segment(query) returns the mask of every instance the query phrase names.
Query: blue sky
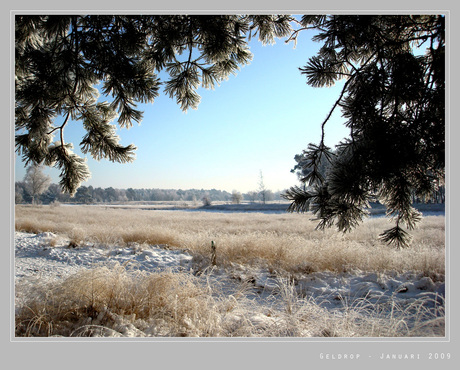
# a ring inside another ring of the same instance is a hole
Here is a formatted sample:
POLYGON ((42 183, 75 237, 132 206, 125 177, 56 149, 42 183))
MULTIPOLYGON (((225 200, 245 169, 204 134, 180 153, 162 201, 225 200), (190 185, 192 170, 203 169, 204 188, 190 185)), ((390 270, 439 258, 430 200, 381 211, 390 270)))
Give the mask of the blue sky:
MULTIPOLYGON (((92 177, 81 185, 97 187, 132 188, 214 189, 245 192, 258 189, 259 173, 263 173, 265 186, 274 191, 283 190, 298 183, 296 176, 289 171, 295 166, 294 156, 306 148, 309 143, 318 143, 321 135, 321 124, 339 95, 342 82, 335 87, 316 89, 308 86, 298 68, 304 66, 310 57, 315 55, 320 45, 311 41, 312 32, 302 32, 295 49, 293 43, 286 44, 280 39, 273 45, 262 46, 257 40, 252 40, 250 44, 253 60, 249 65, 243 66, 236 76, 232 76, 213 90, 200 89, 201 102, 197 110, 182 112, 174 100, 163 94, 152 104, 139 106, 144 112, 144 118, 140 125, 118 130, 122 145, 133 144, 137 146, 136 161, 126 164, 117 164, 106 160, 96 161, 86 155, 92 177)), ((338 111, 327 126, 326 144, 332 147, 348 135, 348 129, 343 126, 343 120, 338 111)), ((74 143, 74 152, 81 155, 78 145, 85 133, 79 122, 72 122, 66 126, 65 141, 74 143)), ((20 159, 16 158, 15 179, 21 182, 26 172, 20 159)), ((46 173, 57 183, 59 171, 55 169, 47 169, 46 173)))

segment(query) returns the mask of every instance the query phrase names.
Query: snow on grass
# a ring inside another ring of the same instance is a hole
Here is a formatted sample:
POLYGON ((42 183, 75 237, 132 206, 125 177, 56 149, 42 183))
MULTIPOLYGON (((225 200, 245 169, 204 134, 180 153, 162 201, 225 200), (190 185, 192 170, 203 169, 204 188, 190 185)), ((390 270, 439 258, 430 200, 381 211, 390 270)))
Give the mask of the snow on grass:
POLYGON ((34 234, 15 232, 15 255, 16 275, 17 279, 34 276, 38 276, 44 279, 56 279, 70 276, 82 268, 90 268, 99 264, 116 263, 124 265, 129 264, 136 266, 141 270, 150 270, 171 268, 176 269, 185 269, 190 266, 192 255, 178 250, 166 250, 167 246, 152 246, 144 244, 132 243, 126 248, 101 246, 90 244, 76 246, 67 239, 49 232, 34 234))
POLYGON ((15 258, 17 335, 39 336, 58 335, 71 336, 138 337, 148 336, 305 337, 315 336, 364 337, 387 336, 444 336, 444 306, 445 284, 442 278, 409 272, 404 273, 349 271, 341 273, 325 271, 306 273, 279 273, 258 267, 232 263, 228 266, 211 268, 185 250, 170 250, 167 246, 130 243, 126 246, 89 244, 73 245, 71 240, 49 232, 35 234, 15 232, 15 258))

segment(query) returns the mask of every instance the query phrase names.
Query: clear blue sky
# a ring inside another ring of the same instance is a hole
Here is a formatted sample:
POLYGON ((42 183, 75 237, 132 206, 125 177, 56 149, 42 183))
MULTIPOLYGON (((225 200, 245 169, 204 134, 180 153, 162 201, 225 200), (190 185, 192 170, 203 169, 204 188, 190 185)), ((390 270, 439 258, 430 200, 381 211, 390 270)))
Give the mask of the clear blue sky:
MULTIPOLYGON (((311 88, 298 68, 304 66, 310 57, 315 55, 320 45, 311 41, 312 32, 302 32, 295 49, 293 43, 285 44, 281 38, 273 45, 262 46, 256 39, 250 42, 253 61, 213 90, 200 89, 201 102, 197 110, 190 110, 185 114, 172 99, 163 94, 151 105, 139 105, 144 112, 144 118, 140 125, 117 130, 123 145, 133 144, 137 146, 136 161, 126 164, 117 164, 106 160, 96 161, 86 155, 92 177, 81 185, 97 187, 134 188, 212 189, 245 192, 258 189, 259 173, 263 173, 265 186, 273 191, 282 190, 298 184, 296 176, 289 171, 295 166, 294 156, 306 148, 309 143, 319 143, 321 135, 321 124, 339 95, 342 82, 331 88, 311 88)), ((332 147, 349 134, 344 125, 339 111, 327 125, 326 144, 332 147)), ((74 152, 81 155, 78 145, 85 133, 80 123, 72 122, 66 126, 65 141, 74 143, 74 152)), ((16 157, 15 179, 20 182, 25 174, 24 164, 16 157)), ((46 172, 57 184, 59 171, 47 168, 46 172)))

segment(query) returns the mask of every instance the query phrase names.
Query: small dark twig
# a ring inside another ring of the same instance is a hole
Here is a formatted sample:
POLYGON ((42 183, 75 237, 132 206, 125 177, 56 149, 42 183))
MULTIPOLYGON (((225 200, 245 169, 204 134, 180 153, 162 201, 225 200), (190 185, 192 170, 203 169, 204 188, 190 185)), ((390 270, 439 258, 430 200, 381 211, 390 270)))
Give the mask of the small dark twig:
POLYGON ((211 263, 214 267, 216 264, 216 246, 213 240, 211 243, 211 263))

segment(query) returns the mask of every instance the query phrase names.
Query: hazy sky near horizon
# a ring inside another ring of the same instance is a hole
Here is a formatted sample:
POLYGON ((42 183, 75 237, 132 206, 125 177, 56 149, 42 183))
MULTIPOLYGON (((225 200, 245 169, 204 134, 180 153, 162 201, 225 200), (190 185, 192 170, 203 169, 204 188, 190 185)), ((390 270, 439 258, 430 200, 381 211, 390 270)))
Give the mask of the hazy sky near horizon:
MULTIPOLYGON (((197 110, 190 110, 184 113, 174 101, 162 93, 153 104, 138 104, 144 112, 143 122, 128 129, 117 129, 123 145, 133 144, 137 146, 135 162, 125 164, 113 163, 107 160, 96 161, 89 155, 82 155, 78 145, 86 133, 80 122, 71 122, 65 127, 65 141, 74 143, 74 153, 86 157, 92 177, 81 185, 97 187, 132 188, 213 189, 245 192, 258 189, 259 173, 263 173, 265 186, 273 191, 282 190, 298 184, 297 177, 289 171, 295 166, 294 156, 300 153, 311 143, 319 143, 321 136, 321 125, 340 93, 342 82, 332 88, 313 88, 307 85, 305 76, 301 74, 298 68, 303 67, 311 56, 315 55, 321 45, 311 41, 312 31, 304 31, 300 35, 295 49, 293 43, 286 44, 283 39, 278 39, 275 45, 263 46, 256 38, 249 42, 253 58, 250 64, 242 67, 239 72, 212 90, 200 88, 201 102, 197 110)), ((333 147, 349 133, 338 110, 326 127, 326 145, 333 147)), ((23 181, 25 169, 21 159, 16 156, 15 181, 23 181)), ((45 169, 54 182, 59 182, 58 169, 45 169)))

